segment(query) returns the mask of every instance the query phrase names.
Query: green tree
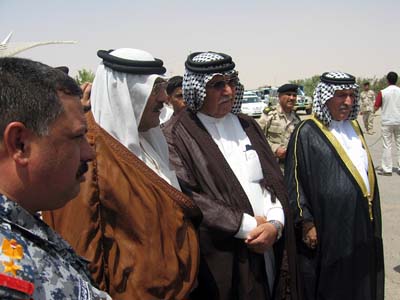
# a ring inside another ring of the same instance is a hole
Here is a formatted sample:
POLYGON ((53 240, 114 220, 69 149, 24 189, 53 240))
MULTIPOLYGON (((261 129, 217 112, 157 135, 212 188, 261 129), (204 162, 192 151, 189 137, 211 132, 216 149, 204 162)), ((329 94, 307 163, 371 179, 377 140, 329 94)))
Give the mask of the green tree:
POLYGON ((79 70, 78 69, 78 74, 75 78, 75 79, 79 85, 84 84, 82 83, 88 82, 92 83, 94 79, 95 75, 91 70, 83 69, 79 70))
POLYGON ((387 87, 388 83, 387 84, 386 76, 381 77, 383 78, 375 78, 377 77, 371 78, 357 78, 357 82, 360 86, 361 90, 363 88, 363 84, 366 82, 369 82, 370 84, 370 89, 376 92, 378 92, 383 89, 387 87))
POLYGON ((310 78, 303 79, 297 80, 293 80, 289 81, 290 83, 300 85, 298 86, 303 86, 305 94, 308 96, 313 96, 313 93, 320 80, 320 76, 319 75, 315 75, 310 78))

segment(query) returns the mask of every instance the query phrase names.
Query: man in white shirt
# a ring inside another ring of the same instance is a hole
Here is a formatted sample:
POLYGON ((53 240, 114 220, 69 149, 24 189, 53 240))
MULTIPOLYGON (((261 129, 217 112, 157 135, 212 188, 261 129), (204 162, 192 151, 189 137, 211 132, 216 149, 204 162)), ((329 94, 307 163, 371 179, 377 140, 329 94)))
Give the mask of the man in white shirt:
MULTIPOLYGON (((190 54, 185 64, 186 68, 183 81, 183 93, 188 109, 182 112, 163 129, 169 144, 171 162, 175 169, 183 191, 192 198, 202 211, 203 217, 199 235, 200 239, 201 257, 197 288, 190 299, 271 299, 281 292, 277 287, 281 283, 278 279, 282 257, 283 242, 280 238, 284 225, 286 242, 290 245, 294 245, 294 234, 288 209, 286 192, 279 167, 269 146, 261 130, 254 119, 239 113, 242 99, 243 91, 234 63, 229 55, 213 52, 198 52, 190 54)), ((292 293, 296 296, 296 270, 294 247, 287 247, 292 284, 292 293)))
POLYGON ((396 147, 397 172, 400 174, 400 88, 396 85, 398 77, 397 73, 393 72, 389 72, 386 76, 389 86, 378 93, 375 103, 375 111, 382 107, 381 124, 381 129, 383 146, 382 161, 382 171, 379 175, 392 176, 392 169, 393 165, 392 160, 392 143, 394 139, 396 147))

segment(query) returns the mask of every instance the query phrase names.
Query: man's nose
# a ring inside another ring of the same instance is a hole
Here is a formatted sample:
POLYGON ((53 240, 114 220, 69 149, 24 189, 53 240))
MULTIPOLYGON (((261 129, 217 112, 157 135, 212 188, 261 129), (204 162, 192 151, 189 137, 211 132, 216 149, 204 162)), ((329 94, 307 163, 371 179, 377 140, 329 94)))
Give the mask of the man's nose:
POLYGON ((346 95, 344 103, 347 105, 351 106, 352 104, 353 106, 354 98, 352 96, 348 95, 346 95))
POLYGON ((227 83, 225 83, 225 85, 223 89, 223 94, 226 95, 232 95, 234 92, 235 87, 232 86, 227 83))

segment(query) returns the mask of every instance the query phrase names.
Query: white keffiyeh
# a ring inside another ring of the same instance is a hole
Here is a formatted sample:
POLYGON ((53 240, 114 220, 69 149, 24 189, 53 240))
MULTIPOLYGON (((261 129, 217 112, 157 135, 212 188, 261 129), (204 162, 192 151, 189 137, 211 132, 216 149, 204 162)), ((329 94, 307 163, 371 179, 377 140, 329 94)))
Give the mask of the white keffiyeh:
MULTIPOLYGON (((142 160, 154 171, 160 176, 175 187, 179 189, 179 185, 177 181, 175 173, 169 167, 169 155, 167 142, 159 126, 152 128, 145 132, 139 132, 138 129, 141 119, 144 110, 156 79, 161 76, 156 74, 148 75, 140 75, 121 72, 113 70, 101 63, 98 67, 92 89, 91 98, 91 103, 93 115, 96 123, 142 160)), ((112 51, 110 54, 117 57, 129 60, 144 61, 150 61, 155 59, 151 54, 141 50, 135 49, 123 48, 112 51)))

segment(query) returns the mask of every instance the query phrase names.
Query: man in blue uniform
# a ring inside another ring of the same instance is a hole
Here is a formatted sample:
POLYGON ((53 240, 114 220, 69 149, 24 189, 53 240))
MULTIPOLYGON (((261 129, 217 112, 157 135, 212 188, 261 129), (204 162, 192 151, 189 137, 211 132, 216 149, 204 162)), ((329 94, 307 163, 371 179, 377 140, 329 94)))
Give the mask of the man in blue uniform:
POLYGON ((94 287, 86 269, 86 262, 75 254, 71 247, 39 218, 38 212, 61 207, 78 194, 81 182, 85 180, 84 174, 87 169, 87 162, 93 159, 94 154, 87 141, 85 135, 87 128, 82 106, 80 102, 81 91, 73 79, 61 71, 31 60, 16 58, 0 58, 0 65, 0 263, 0 299, 111 299, 107 294, 94 287))

